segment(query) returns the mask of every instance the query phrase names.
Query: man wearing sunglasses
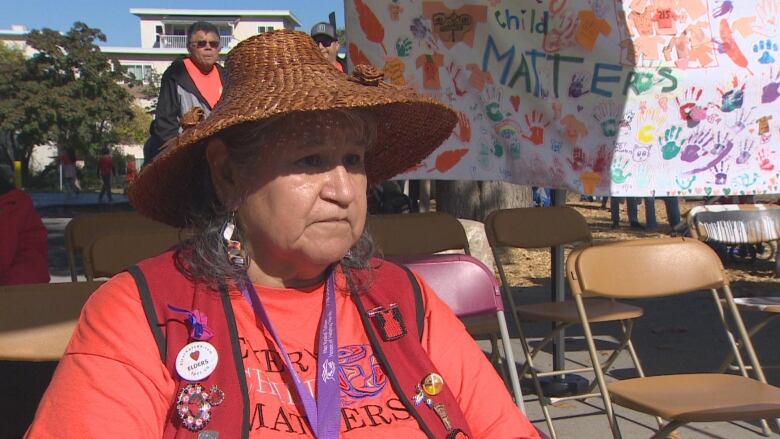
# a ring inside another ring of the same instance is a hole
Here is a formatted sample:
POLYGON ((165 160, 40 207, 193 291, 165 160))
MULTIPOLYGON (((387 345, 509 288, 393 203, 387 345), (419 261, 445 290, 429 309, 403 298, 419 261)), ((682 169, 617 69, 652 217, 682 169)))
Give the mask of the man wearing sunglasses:
POLYGON ((149 163, 166 141, 178 135, 181 129, 181 117, 196 107, 202 108, 206 118, 220 98, 227 79, 225 70, 218 63, 220 48, 220 38, 218 28, 209 22, 195 22, 187 30, 187 56, 173 61, 161 78, 160 91, 155 113, 155 118, 150 127, 150 137, 144 147, 144 164, 149 163))
POLYGON ((344 67, 337 56, 340 45, 336 33, 335 28, 330 24, 325 22, 321 22, 314 25, 311 30, 310 34, 312 38, 318 46, 324 57, 343 73, 344 67))

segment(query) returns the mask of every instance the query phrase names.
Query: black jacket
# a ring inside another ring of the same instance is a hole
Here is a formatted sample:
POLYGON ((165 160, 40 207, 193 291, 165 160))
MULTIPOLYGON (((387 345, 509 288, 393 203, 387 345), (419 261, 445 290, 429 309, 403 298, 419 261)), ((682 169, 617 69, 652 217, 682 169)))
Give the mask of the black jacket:
MULTIPOLYGON (((161 77, 160 92, 155 113, 155 117, 150 127, 150 138, 146 143, 144 147, 145 164, 150 162, 161 146, 168 140, 178 135, 180 131, 180 117, 196 105, 204 109, 206 116, 210 113, 212 109, 195 85, 187 71, 182 57, 173 61, 161 77)), ((227 77, 226 70, 218 64, 214 64, 217 68, 224 88, 227 83, 227 77)))

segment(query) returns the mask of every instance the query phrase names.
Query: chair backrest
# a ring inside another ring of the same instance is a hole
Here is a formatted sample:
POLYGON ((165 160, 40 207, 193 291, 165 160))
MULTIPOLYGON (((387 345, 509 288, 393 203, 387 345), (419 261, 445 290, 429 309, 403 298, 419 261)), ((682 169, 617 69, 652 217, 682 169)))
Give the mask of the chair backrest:
POLYGON ((89 250, 92 275, 96 278, 103 277, 110 277, 128 268, 143 259, 162 253, 180 242, 180 235, 178 230, 173 228, 164 231, 145 233, 131 233, 119 235, 107 235, 98 237, 92 244, 89 250))
POLYGON ((709 289, 717 289, 727 285, 727 279, 718 255, 706 244, 690 238, 651 238, 578 248, 571 252, 566 263, 567 276, 573 295, 602 296, 617 298, 630 298, 659 297, 709 289))
POLYGON ((50 361, 59 359, 63 354, 80 314, 83 305, 89 297, 103 282, 67 282, 65 283, 37 284, 0 287, 0 300, 3 304, 0 308, 0 359, 5 360, 34 361, 50 361))
POLYGON ((456 254, 440 254, 417 257, 393 258, 394 261, 403 264, 420 275, 439 297, 460 317, 484 314, 494 314, 499 311, 503 311, 503 305, 498 284, 493 272, 477 259, 468 255, 456 254))
POLYGON ((172 227, 145 217, 134 211, 127 212, 113 212, 82 214, 75 217, 67 224, 65 231, 65 243, 68 260, 70 267, 72 281, 76 280, 75 262, 76 252, 80 252, 86 277, 89 281, 94 278, 89 250, 92 244, 98 237, 111 234, 124 234, 158 232, 179 230, 172 227))
POLYGON ((695 238, 702 240, 727 244, 755 244, 780 239, 780 206, 757 204, 734 204, 730 205, 716 205, 698 206, 691 209, 687 215, 687 221, 691 235, 695 238))
POLYGON ((489 214, 485 222, 485 227, 488 240, 492 248, 500 247, 533 248, 542 248, 574 243, 589 243, 593 240, 586 219, 574 209, 569 207, 548 207, 546 208, 518 208, 497 210, 489 214))
POLYGON ((369 215, 367 219, 367 227, 369 231, 385 257, 427 255, 448 250, 463 250, 465 254, 470 254, 468 239, 462 224, 454 216, 441 212, 397 214, 369 215))

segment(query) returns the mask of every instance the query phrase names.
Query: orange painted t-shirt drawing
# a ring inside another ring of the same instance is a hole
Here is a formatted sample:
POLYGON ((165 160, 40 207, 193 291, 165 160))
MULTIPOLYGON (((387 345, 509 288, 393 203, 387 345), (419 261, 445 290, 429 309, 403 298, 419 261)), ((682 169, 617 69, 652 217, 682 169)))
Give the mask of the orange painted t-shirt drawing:
POLYGON ((596 42, 601 34, 608 36, 611 32, 612 28, 606 20, 597 17, 592 10, 583 10, 578 13, 579 22, 579 26, 575 35, 575 39, 581 46, 587 50, 592 51, 595 46, 596 42))
POLYGON ((443 64, 444 58, 442 54, 436 53, 421 55, 416 59, 416 67, 418 68, 423 67, 423 87, 427 89, 439 90, 441 87, 439 69, 443 64))
POLYGON ((427 1, 422 3, 423 7, 423 15, 431 20, 433 32, 448 49, 451 49, 456 43, 461 42, 465 43, 468 47, 473 47, 475 32, 477 25, 486 21, 487 13, 487 6, 481 5, 467 5, 453 10, 448 8, 443 2, 435 2, 427 1))

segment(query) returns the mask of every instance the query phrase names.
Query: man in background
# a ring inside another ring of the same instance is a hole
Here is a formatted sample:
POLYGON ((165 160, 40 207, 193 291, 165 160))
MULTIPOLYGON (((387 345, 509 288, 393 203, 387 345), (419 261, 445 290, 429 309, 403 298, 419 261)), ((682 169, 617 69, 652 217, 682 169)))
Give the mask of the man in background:
POLYGON ((198 107, 204 110, 204 117, 208 117, 220 98, 227 79, 226 71, 217 63, 221 46, 219 32, 216 26, 207 22, 194 22, 187 31, 187 46, 188 56, 173 61, 163 74, 160 86, 160 92, 153 121, 150 127, 150 137, 144 147, 144 164, 149 163, 165 142, 179 134, 181 117, 193 108, 198 107))
POLYGON ((318 46, 324 57, 336 68, 343 72, 345 71, 340 59, 337 57, 340 46, 334 26, 329 23, 323 22, 319 22, 312 27, 310 34, 312 38, 318 46))

